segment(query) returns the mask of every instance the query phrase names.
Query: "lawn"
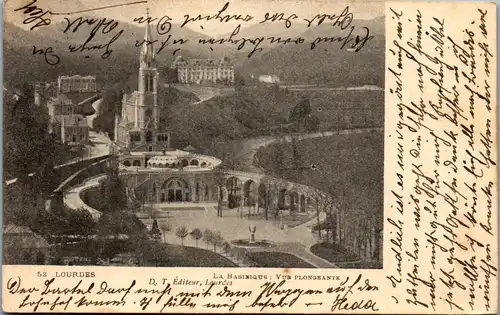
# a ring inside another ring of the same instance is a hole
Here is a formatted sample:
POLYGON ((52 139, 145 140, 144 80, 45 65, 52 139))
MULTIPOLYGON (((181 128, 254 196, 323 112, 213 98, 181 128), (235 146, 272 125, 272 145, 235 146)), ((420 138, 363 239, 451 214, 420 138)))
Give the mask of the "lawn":
POLYGON ((381 200, 383 195, 383 182, 384 138, 382 133, 378 132, 370 133, 336 135, 320 138, 308 139, 290 143, 278 143, 260 148, 256 154, 256 159, 263 168, 274 174, 290 180, 317 187, 321 189, 334 188, 338 189, 340 184, 346 189, 362 185, 371 191, 369 195, 381 200))
POLYGON ((311 246, 310 251, 314 254, 324 259, 333 263, 352 262, 360 260, 355 254, 349 251, 343 247, 337 244, 318 243, 311 246))
POLYGON ((279 252, 254 252, 247 254, 250 259, 256 264, 256 267, 281 268, 317 268, 296 256, 291 254, 279 252))
MULTIPOLYGON (((65 259, 59 259, 52 264, 58 265, 65 263, 62 261, 75 260, 85 260, 87 264, 96 264, 98 256, 106 261, 105 255, 109 257, 111 261, 117 260, 121 256, 134 258, 139 257, 141 258, 140 266, 153 267, 239 267, 223 256, 208 250, 192 247, 159 243, 148 241, 143 243, 139 252, 132 243, 125 241, 108 241, 99 245, 95 240, 89 240, 76 244, 69 244, 58 250, 57 256, 65 259)), ((127 266, 126 262, 117 261, 113 266, 127 266)), ((138 259, 133 259, 136 264, 138 259)))

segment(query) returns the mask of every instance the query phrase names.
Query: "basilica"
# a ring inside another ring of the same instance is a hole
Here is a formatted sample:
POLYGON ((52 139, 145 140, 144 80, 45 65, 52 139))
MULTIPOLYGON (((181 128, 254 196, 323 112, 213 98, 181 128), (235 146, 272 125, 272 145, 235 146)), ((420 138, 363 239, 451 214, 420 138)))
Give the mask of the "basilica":
POLYGON ((170 147, 170 134, 167 123, 159 120, 158 93, 159 74, 155 55, 154 44, 149 23, 147 23, 145 32, 144 43, 150 43, 143 45, 140 55, 140 64, 138 74, 138 85, 137 90, 129 94, 124 94, 122 101, 122 106, 121 115, 117 114, 115 117, 115 143, 119 149, 131 152, 154 151, 168 150, 170 147))
MULTIPOLYGON (((230 199, 242 205, 256 207, 258 199, 261 206, 268 203, 266 195, 266 184, 260 182, 262 174, 250 174, 218 169, 222 162, 218 158, 197 153, 187 148, 180 150, 172 148, 170 144, 171 139, 169 127, 164 121, 159 119, 158 88, 159 77, 150 25, 146 26, 144 41, 151 44, 142 46, 140 54, 140 64, 138 74, 138 86, 136 91, 123 96, 121 113, 115 116, 115 147, 119 152, 119 164, 121 177, 126 180, 129 201, 138 197, 152 203, 193 202, 215 202, 222 196, 223 203, 227 204, 230 199), (256 197, 260 187, 260 198, 256 197)), ((273 199, 276 204, 283 205, 287 200, 298 207, 301 212, 306 212, 306 198, 297 191, 309 191, 308 187, 300 188, 289 194, 284 193, 294 184, 283 183, 279 194, 273 199)), ((295 188, 303 186, 295 184, 295 188)))

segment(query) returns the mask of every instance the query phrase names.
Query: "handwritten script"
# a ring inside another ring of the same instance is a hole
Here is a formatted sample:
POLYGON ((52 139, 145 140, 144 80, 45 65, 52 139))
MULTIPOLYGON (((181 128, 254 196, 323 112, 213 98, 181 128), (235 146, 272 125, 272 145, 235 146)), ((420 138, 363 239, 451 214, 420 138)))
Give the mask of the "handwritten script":
POLYGON ((495 37, 490 30, 495 24, 495 7, 480 5, 461 10, 450 10, 452 15, 439 14, 447 9, 433 10, 407 4, 390 6, 387 18, 388 28, 393 30, 387 40, 387 54, 386 101, 389 106, 386 110, 395 113, 388 124, 386 160, 396 168, 386 173, 386 196, 390 214, 387 219, 390 248, 389 258, 395 262, 386 277, 394 291, 405 293, 391 295, 394 303, 409 305, 417 313, 440 312, 488 312, 494 310, 496 302, 497 262, 496 211, 497 190, 496 122, 493 88, 496 84, 493 68, 495 37))
POLYGON ((56 272, 39 280, 39 285, 27 285, 21 277, 7 279, 5 289, 9 297, 14 297, 20 301, 16 307, 21 311, 83 311, 97 307, 108 307, 112 309, 127 307, 142 311, 155 312, 170 312, 174 309, 185 309, 235 311, 240 307, 257 311, 272 310, 284 312, 294 307, 305 307, 314 312, 315 308, 327 303, 332 311, 339 310, 351 311, 362 310, 378 311, 378 305, 373 296, 379 291, 378 287, 362 276, 340 278, 336 281, 325 281, 315 282, 315 286, 304 286, 302 281, 278 274, 271 280, 252 285, 255 289, 243 289, 245 280, 221 281, 221 278, 231 278, 231 275, 218 275, 214 277, 217 281, 212 280, 203 282, 177 277, 173 277, 125 280, 125 285, 118 285, 119 280, 96 280, 92 277, 70 280, 59 277, 62 272, 56 272), (238 289, 234 284, 240 282, 238 289), (324 302, 317 303, 318 299, 324 302))
MULTIPOLYGON (((219 45, 239 51, 244 50, 249 58, 271 47, 290 45, 305 45, 309 50, 326 49, 332 46, 336 49, 358 52, 364 48, 374 36, 368 27, 354 21, 355 17, 349 6, 345 7, 338 12, 308 16, 301 16, 297 13, 287 14, 280 12, 264 12, 258 16, 235 12, 235 8, 230 7, 230 2, 226 2, 220 9, 214 9, 214 13, 206 15, 186 13, 183 19, 176 21, 166 14, 154 16, 136 16, 127 21, 121 21, 103 16, 108 8, 117 6, 109 6, 74 12, 53 12, 43 7, 43 3, 34 0, 15 9, 13 13, 22 15, 24 24, 29 26, 29 30, 33 30, 51 26, 54 19, 62 17, 63 27, 61 38, 74 39, 80 42, 76 44, 71 44, 63 51, 55 51, 55 47, 33 47, 33 55, 43 55, 45 61, 51 65, 57 65, 60 61, 59 53, 82 53, 83 58, 88 58, 91 51, 98 51, 102 59, 108 59, 113 53, 112 47, 121 44, 131 45, 135 48, 156 43, 156 54, 165 53, 168 49, 169 53, 175 54, 182 49, 192 49, 195 44, 199 49, 205 47, 212 50, 219 45), (300 29, 295 36, 244 36, 239 33, 244 27, 254 24, 267 24, 271 27, 279 24, 287 29, 295 24, 300 25, 300 29), (203 24, 213 23, 226 24, 233 21, 239 23, 228 34, 217 37, 203 36, 184 37, 179 35, 182 28, 204 29, 203 24), (134 43, 127 42, 131 31, 129 24, 143 25, 149 22, 156 33, 153 40, 141 39, 136 39, 134 43), (329 30, 326 34, 336 34, 324 36, 306 36, 301 34, 310 29, 320 26, 328 26, 329 30), (100 11, 100 16, 88 16, 94 11, 100 11), (80 38, 77 34, 85 34, 83 43, 80 38)), ((122 5, 138 5, 146 1, 136 1, 122 5)))

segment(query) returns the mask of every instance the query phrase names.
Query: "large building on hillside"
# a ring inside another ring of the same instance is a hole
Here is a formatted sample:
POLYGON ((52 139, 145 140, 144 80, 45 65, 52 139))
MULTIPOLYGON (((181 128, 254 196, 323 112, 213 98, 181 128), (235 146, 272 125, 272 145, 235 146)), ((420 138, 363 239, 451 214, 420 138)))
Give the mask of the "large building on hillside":
POLYGON ((122 101, 122 107, 121 114, 115 115, 115 142, 120 149, 124 149, 128 151, 155 151, 168 149, 170 146, 170 134, 165 122, 159 120, 158 97, 158 86, 159 76, 150 26, 151 25, 147 24, 145 34, 145 43, 152 43, 147 45, 143 45, 140 55, 140 64, 138 74, 138 89, 130 94, 124 94, 122 101))
POLYGON ((94 76, 85 76, 76 75, 72 76, 58 76, 58 87, 59 91, 63 93, 74 92, 86 93, 87 92, 93 93, 97 92, 96 77, 94 76))
POLYGON ((182 56, 178 56, 173 63, 171 68, 177 70, 177 78, 180 83, 191 84, 216 83, 222 83, 230 85, 234 84, 234 65, 227 56, 220 59, 193 59, 185 60, 182 56))

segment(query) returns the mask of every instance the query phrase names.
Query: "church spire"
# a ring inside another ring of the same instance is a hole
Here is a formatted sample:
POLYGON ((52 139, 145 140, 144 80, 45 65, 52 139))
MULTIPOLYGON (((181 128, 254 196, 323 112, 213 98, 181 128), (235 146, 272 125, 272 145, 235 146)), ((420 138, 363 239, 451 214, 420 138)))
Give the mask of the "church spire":
POLYGON ((151 32, 149 12, 149 8, 147 8, 147 15, 146 22, 147 20, 143 45, 141 53, 141 67, 144 68, 150 68, 154 67, 152 65, 155 60, 154 40, 153 40, 151 32))

